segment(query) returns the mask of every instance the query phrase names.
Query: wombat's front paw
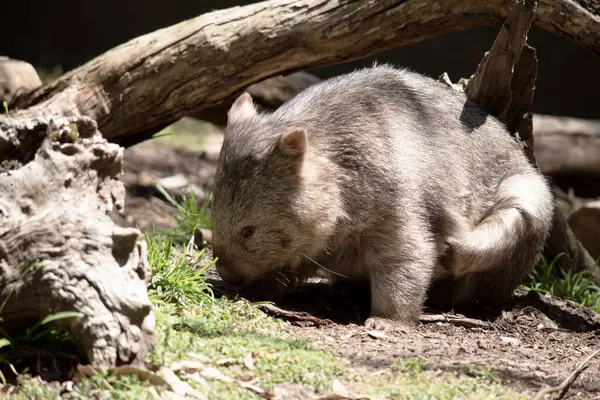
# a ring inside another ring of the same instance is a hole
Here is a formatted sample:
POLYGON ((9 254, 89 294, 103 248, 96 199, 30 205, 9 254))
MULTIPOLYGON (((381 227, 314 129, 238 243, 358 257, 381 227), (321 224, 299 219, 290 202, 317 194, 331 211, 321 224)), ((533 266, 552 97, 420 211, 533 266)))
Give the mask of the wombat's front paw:
POLYGON ((376 330, 381 331, 394 331, 407 332, 414 328, 414 323, 408 322, 379 317, 374 317, 372 316, 367 319, 364 324, 368 329, 376 330))

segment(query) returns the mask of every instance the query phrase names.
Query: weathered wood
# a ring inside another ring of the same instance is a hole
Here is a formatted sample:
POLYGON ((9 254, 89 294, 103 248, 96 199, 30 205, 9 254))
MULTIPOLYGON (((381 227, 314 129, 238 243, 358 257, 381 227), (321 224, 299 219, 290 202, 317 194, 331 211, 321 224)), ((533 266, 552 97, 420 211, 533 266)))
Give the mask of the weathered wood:
POLYGON ((0 55, 0 101, 5 101, 12 104, 13 99, 22 94, 27 93, 42 86, 42 82, 34 67, 30 64, 23 61, 11 59, 0 55))
POLYGON ((536 114, 533 119, 534 151, 540 169, 547 175, 588 175, 600 177, 600 120, 585 120, 567 117, 560 117, 536 114))
POLYGON ((504 122, 510 132, 518 138, 524 145, 531 163, 536 164, 532 148, 533 140, 531 118, 530 112, 537 71, 537 57, 534 49, 526 44, 527 35, 532 23, 537 6, 537 0, 517 0, 511 12, 502 26, 489 52, 484 55, 473 76, 465 81, 464 91, 468 98, 479 104, 490 114, 504 122))
POLYGON ((9 332, 31 324, 48 315, 63 311, 78 311, 81 316, 64 321, 80 341, 90 363, 99 367, 142 362, 154 340, 154 318, 146 287, 149 276, 149 268, 144 242, 136 242, 141 233, 138 229, 115 226, 109 213, 123 209, 125 190, 118 178, 122 170, 123 148, 102 138, 94 121, 86 117, 75 119, 41 117, 29 120, 3 119, 0 124, 0 299, 7 302, 0 313, 2 328, 9 332))
MULTIPOLYGON (((114 142, 131 144, 148 137, 159 129, 200 107, 217 105, 251 84, 282 73, 357 59, 389 49, 449 33, 502 23, 513 2, 505 0, 447 0, 433 4, 428 0, 341 1, 337 0, 272 0, 246 6, 212 12, 138 38, 115 48, 63 76, 53 83, 18 98, 12 106, 24 110, 20 115, 29 116, 43 114, 86 115, 96 120, 105 137, 114 142)), ((600 17, 593 14, 599 0, 590 0, 584 6, 572 0, 540 0, 534 22, 537 27, 569 37, 595 53, 600 55, 600 17)))

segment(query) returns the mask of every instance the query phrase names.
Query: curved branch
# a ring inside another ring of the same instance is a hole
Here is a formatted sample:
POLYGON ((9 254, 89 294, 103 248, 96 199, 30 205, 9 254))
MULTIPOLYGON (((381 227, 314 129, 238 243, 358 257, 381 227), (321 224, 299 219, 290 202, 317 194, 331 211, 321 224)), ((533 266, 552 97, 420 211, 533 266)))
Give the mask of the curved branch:
MULTIPOLYGON (((272 0, 246 6, 216 11, 137 38, 113 49, 63 76, 53 83, 18 98, 12 106, 20 109, 31 108, 20 113, 24 116, 44 114, 84 115, 95 119, 106 138, 119 143, 136 134, 152 132, 201 107, 216 105, 248 86, 272 76, 301 69, 343 62, 369 56, 385 50, 449 33, 502 23, 512 5, 510 0, 446 0, 432 5, 430 0, 337 1, 333 0, 272 0)), ((600 7, 600 0, 588 0, 585 7, 571 0, 540 0, 534 24, 546 30, 570 37, 596 54, 600 54, 600 17, 594 14, 600 7)))

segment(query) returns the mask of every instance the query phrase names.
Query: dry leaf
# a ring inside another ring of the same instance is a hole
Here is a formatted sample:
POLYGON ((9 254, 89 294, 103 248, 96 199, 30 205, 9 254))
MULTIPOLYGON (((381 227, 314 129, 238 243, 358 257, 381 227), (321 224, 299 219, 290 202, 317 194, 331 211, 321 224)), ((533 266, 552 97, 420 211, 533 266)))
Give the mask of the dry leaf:
POLYGON ((335 378, 332 383, 332 393, 327 394, 319 397, 319 400, 379 400, 378 398, 369 396, 359 395, 352 392, 345 387, 342 382, 335 378))
POLYGON ((243 363, 246 368, 250 370, 254 370, 255 367, 253 357, 251 353, 247 353, 244 357, 243 359, 243 363))
POLYGON ((162 400, 162 399, 157 390, 153 387, 149 387, 148 390, 155 400, 162 400))
POLYGON ((234 381, 232 378, 228 377, 223 374, 218 370, 216 368, 208 367, 201 371, 201 375, 206 378, 210 378, 222 381, 223 382, 230 383, 234 381))
POLYGON ((206 368, 206 366, 203 362, 191 360, 182 360, 172 364, 170 367, 171 370, 175 372, 183 370, 186 371, 199 371, 205 368, 206 368))
POLYGON ((192 358, 194 359, 205 363, 209 363, 211 361, 209 357, 208 357, 203 354, 199 353, 195 353, 191 352, 193 353, 188 353, 188 357, 192 358))
POLYGON ((138 375, 141 379, 146 380, 154 373, 146 369, 131 366, 127 365, 123 365, 112 369, 112 373, 116 376, 131 375, 138 375))
POLYGON ((386 334, 380 331, 370 331, 366 334, 372 338, 377 339, 384 339, 388 337, 386 334))
POLYGON ((266 391, 260 387, 248 382, 240 381, 238 381, 238 384, 242 387, 246 389, 254 392, 259 395, 264 396, 266 393, 266 391))
POLYGON ((71 381, 66 381, 61 384, 61 390, 64 392, 72 392, 74 387, 74 382, 70 380, 71 381))
POLYGON ((505 343, 511 345, 516 345, 520 344, 521 341, 519 339, 511 337, 502 336, 501 338, 500 336, 500 340, 505 343))
POLYGON ((175 393, 181 396, 187 397, 191 397, 199 399, 205 399, 205 397, 200 393, 194 390, 187 382, 181 381, 173 371, 165 367, 161 367, 159 371, 150 378, 159 377, 166 382, 169 388, 175 393))
POLYGON ((558 325, 551 319, 545 314, 539 310, 530 306, 528 306, 523 308, 520 312, 521 315, 527 315, 537 322, 536 328, 544 332, 551 332, 558 331, 559 329, 558 325))
POLYGON ((76 368, 79 373, 86 377, 89 377, 97 374, 99 371, 90 365, 85 365, 77 364, 76 368))
POLYGON ((336 378, 336 379, 333 380, 332 385, 332 389, 333 393, 339 396, 344 396, 349 397, 350 393, 346 387, 344 386, 340 380, 336 378))

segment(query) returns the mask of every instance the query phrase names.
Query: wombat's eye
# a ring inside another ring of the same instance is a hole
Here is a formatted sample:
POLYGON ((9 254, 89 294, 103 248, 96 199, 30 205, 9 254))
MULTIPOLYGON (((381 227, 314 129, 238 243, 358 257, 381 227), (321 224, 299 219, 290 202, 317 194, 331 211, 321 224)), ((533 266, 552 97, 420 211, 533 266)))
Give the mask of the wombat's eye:
POLYGON ((241 234, 244 239, 247 239, 253 235, 255 231, 255 227, 251 226, 247 226, 242 229, 241 234))

